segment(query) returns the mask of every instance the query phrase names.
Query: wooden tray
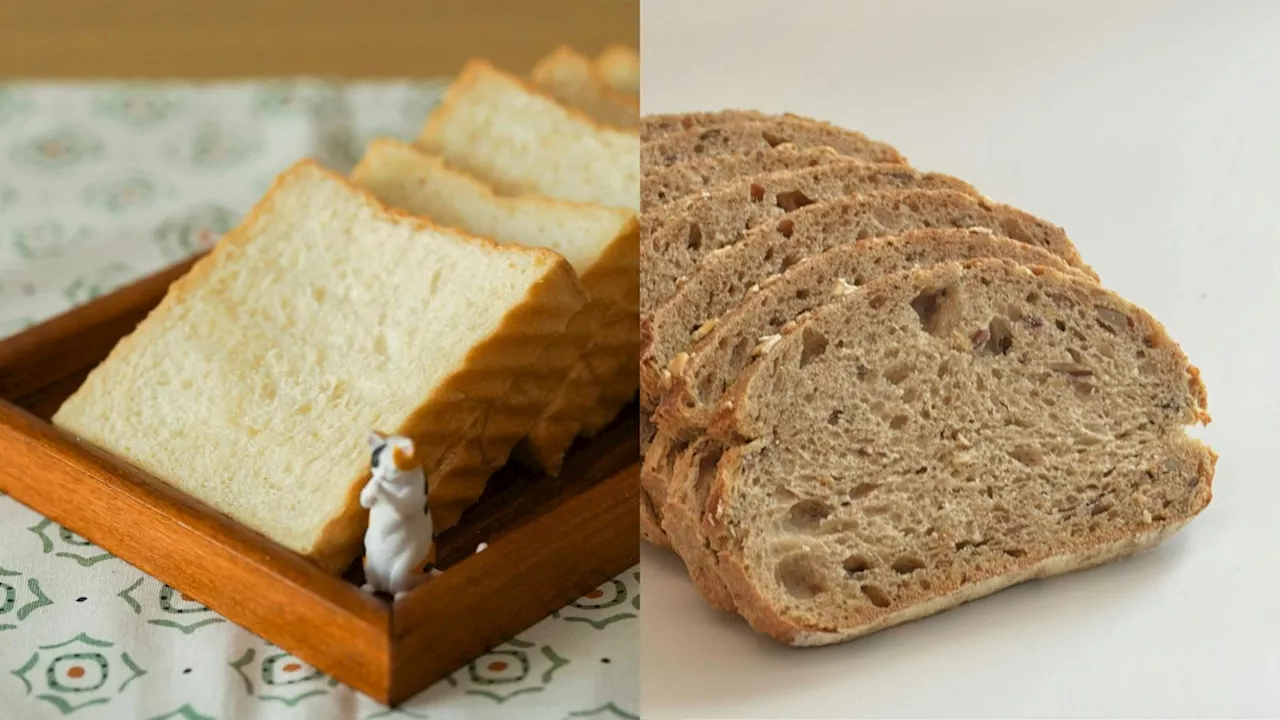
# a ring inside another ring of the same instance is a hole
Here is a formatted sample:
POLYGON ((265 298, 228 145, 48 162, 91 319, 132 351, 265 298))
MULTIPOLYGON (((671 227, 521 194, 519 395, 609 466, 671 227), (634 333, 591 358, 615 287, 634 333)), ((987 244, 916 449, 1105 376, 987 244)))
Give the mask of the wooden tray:
POLYGON ((19 501, 345 683, 388 705, 399 703, 638 562, 638 425, 636 412, 629 411, 591 443, 574 447, 560 478, 541 478, 513 465, 495 475, 480 502, 437 540, 443 573, 393 606, 362 592, 350 579, 330 577, 297 555, 112 456, 81 443, 48 423, 49 417, 90 371, 162 298, 169 284, 189 269, 186 262, 31 329, 0 344, 0 488, 19 501), (491 543, 485 553, 471 554, 481 540, 491 543))

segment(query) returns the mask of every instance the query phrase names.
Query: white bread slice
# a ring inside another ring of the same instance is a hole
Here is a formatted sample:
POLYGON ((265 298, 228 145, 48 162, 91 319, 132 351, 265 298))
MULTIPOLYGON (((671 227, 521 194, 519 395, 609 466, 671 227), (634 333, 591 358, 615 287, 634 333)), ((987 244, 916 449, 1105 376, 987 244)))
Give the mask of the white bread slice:
POLYGON ((639 96, 641 72, 639 55, 633 47, 617 44, 610 44, 594 60, 595 69, 614 91, 635 96, 639 96))
POLYGON ((414 439, 429 478, 431 511, 438 530, 453 525, 532 424, 573 366, 583 341, 564 330, 588 299, 567 261, 550 251, 500 246, 388 209, 337 175, 305 160, 284 173, 248 217, 172 287, 160 305, 96 368, 54 416, 55 424, 155 475, 169 484, 337 573, 358 554, 367 514, 358 505, 358 490, 370 474, 365 438, 371 428, 414 439))
POLYGON ((705 505, 703 531, 734 605, 756 629, 795 646, 839 642, 949 608, 1026 580, 1085 568, 1152 546, 1185 525, 1210 502, 1216 454, 1184 432, 1187 425, 1208 422, 1205 390, 1196 369, 1156 319, 1088 279, 999 260, 977 260, 888 275, 815 311, 752 364, 729 392, 709 434, 722 449, 705 505))
POLYGON ((487 181, 503 194, 540 194, 552 198, 639 210, 639 140, 637 132, 605 127, 579 111, 568 108, 515 76, 502 72, 483 60, 473 60, 464 68, 426 124, 417 142, 425 149, 444 158, 447 162, 487 181))
POLYGON ((579 362, 531 431, 518 455, 528 456, 550 474, 558 473, 565 450, 588 424, 592 433, 613 418, 637 391, 638 316, 636 306, 638 275, 638 224, 632 211, 531 196, 502 197, 480 180, 411 145, 390 139, 372 140, 352 174, 352 181, 388 204, 445 225, 506 244, 548 248, 568 258, 592 299, 589 308, 573 320, 577 335, 591 338, 579 362))
POLYGON ((579 109, 603 124, 619 128, 636 128, 639 122, 639 102, 636 96, 613 90, 605 79, 599 75, 590 59, 567 46, 561 46, 542 58, 534 67, 529 77, 537 87, 566 105, 579 109))

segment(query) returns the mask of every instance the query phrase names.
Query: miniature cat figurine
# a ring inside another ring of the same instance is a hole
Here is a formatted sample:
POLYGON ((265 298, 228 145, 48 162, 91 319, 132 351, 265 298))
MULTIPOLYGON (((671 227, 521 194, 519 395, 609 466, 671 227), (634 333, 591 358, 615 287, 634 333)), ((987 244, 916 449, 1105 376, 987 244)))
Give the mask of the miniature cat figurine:
POLYGON ((435 560, 435 547, 432 521, 427 503, 427 485, 424 471, 414 456, 414 445, 411 439, 400 436, 384 436, 372 431, 367 438, 371 451, 372 474, 359 497, 361 506, 370 510, 365 540, 364 570, 366 579, 363 589, 367 592, 383 591, 392 594, 398 599, 440 571, 427 569, 435 560))

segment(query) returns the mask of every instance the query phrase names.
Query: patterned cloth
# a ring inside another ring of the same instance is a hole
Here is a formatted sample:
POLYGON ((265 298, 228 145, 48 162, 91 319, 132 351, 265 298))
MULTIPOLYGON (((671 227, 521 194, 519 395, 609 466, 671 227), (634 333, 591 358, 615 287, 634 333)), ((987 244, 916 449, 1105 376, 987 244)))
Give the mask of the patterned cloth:
MULTIPOLYGON (((309 719, 426 718, 614 719, 638 717, 638 570, 628 571, 392 711, 337 683, 301 661, 8 498, 0 495, 0 720, 51 718, 305 718, 309 719)), ((309 80, 261 84, 0 84, 0 337, 7 336, 210 246, 263 194, 277 173, 301 157, 311 156, 340 171, 351 168, 368 138, 380 135, 412 139, 444 84, 404 82, 336 85, 309 80)))

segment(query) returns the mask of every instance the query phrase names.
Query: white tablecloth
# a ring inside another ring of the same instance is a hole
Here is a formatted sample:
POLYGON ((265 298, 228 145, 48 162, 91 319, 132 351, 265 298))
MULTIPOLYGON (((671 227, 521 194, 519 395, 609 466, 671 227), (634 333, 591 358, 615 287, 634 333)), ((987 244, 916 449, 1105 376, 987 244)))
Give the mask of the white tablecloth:
MULTIPOLYGON (((281 649, 237 627, 197 603, 6 497, 0 497, 0 720, 46 718, 338 718, 524 719, 637 718, 639 571, 627 572, 392 711, 322 675, 281 649)), ((374 135, 413 138, 444 84, 403 82, 341 85, 293 81, 262 84, 0 84, 0 338, 208 247, 263 195, 278 171, 308 155, 345 172, 374 135)))

